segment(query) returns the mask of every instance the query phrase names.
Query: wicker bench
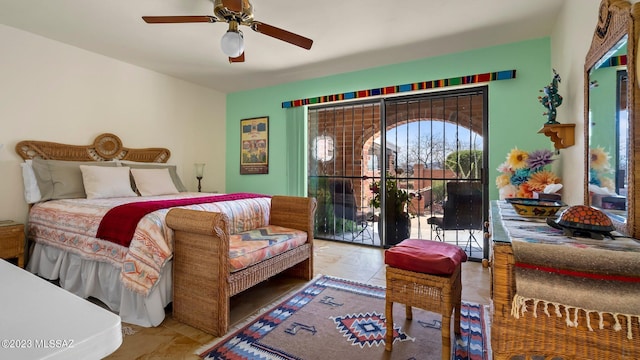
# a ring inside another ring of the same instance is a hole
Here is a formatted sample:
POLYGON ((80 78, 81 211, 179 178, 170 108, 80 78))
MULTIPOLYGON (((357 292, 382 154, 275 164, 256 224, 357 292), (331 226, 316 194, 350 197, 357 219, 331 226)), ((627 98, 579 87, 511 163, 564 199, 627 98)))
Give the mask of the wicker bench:
POLYGON ((221 336, 227 332, 229 324, 229 298, 275 275, 284 271, 293 276, 311 280, 313 276, 313 222, 316 205, 315 199, 303 197, 274 196, 271 201, 269 224, 307 232, 307 243, 243 269, 231 273, 229 262, 229 226, 227 216, 220 213, 183 209, 178 208, 170 210, 166 217, 166 222, 175 232, 173 268, 173 317, 177 320, 216 336, 221 336))

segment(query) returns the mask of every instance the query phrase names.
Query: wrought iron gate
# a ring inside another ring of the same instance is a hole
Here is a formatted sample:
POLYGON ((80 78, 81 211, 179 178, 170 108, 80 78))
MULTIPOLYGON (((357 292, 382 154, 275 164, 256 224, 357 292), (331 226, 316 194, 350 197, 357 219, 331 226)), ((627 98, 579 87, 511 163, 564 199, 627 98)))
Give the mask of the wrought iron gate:
POLYGON ((310 108, 308 115, 309 134, 308 177, 309 194, 317 198, 319 206, 316 216, 316 237, 381 246, 390 246, 408 237, 446 241, 462 246, 473 259, 487 258, 488 247, 482 234, 482 225, 488 212, 487 189, 483 167, 487 162, 487 87, 482 87, 354 103, 346 103, 310 108))

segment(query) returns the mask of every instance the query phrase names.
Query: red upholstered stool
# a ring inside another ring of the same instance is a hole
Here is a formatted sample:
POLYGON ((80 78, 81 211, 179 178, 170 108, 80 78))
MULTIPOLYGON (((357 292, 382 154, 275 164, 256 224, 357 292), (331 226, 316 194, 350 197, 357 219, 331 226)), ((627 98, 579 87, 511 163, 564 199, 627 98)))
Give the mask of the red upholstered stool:
POLYGON ((416 307, 442 315, 442 360, 449 360, 451 356, 450 322, 452 313, 455 309, 454 320, 454 330, 455 334, 460 334, 461 282, 461 263, 467 261, 467 255, 460 247, 451 244, 428 240, 408 239, 385 251, 386 277, 386 337, 385 346, 386 350, 392 350, 393 344, 393 326, 393 302, 405 304, 406 308, 406 316, 408 320, 412 320, 412 307, 416 307))

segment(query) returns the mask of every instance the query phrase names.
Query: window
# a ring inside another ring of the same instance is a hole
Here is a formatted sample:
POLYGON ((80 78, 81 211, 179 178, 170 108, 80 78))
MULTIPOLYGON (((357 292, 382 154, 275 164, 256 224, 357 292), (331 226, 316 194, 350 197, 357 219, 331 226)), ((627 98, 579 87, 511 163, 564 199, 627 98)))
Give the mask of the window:
POLYGON ((334 140, 331 136, 325 135, 321 135, 314 138, 312 145, 312 152, 313 158, 319 161, 327 162, 333 160, 334 156, 334 150, 335 146, 334 144, 334 140))
POLYGON ((378 155, 369 155, 367 164, 367 168, 370 172, 371 171, 381 170, 380 161, 379 163, 378 155))

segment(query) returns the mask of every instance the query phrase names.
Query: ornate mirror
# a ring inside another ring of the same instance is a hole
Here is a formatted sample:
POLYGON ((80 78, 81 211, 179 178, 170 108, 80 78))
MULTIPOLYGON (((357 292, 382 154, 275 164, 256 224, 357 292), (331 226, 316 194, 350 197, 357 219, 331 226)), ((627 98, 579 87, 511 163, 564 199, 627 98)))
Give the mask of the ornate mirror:
POLYGON ((639 101, 636 62, 637 32, 634 17, 640 15, 640 6, 633 5, 627 0, 602 0, 591 46, 585 60, 585 185, 585 203, 599 208, 609 215, 618 231, 635 237, 640 235, 636 229, 636 224, 640 225, 640 221, 635 221, 636 209, 640 202, 635 202, 635 169, 640 170, 640 165, 636 166, 634 152, 637 125, 636 108, 639 101))

